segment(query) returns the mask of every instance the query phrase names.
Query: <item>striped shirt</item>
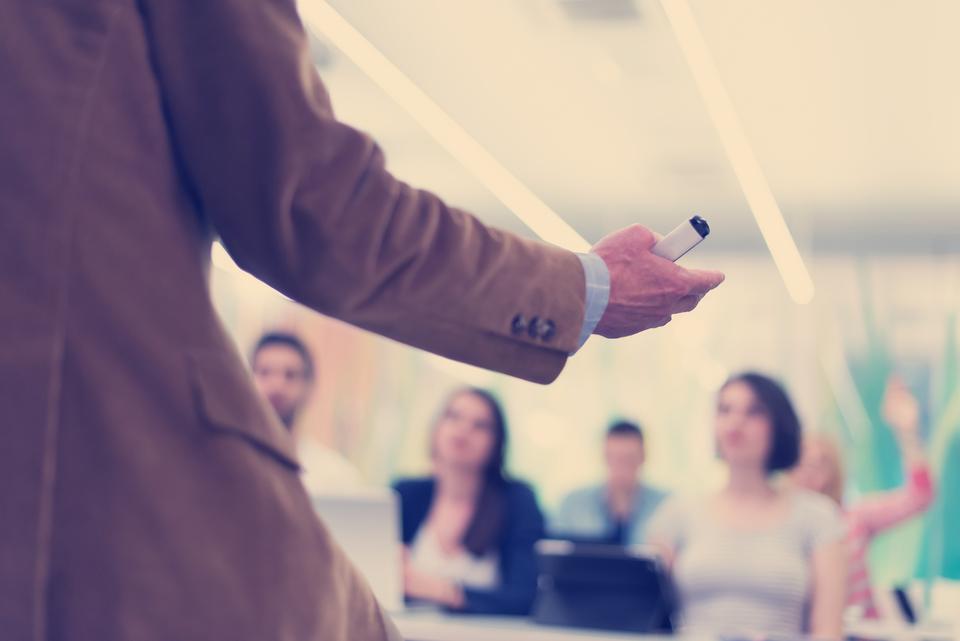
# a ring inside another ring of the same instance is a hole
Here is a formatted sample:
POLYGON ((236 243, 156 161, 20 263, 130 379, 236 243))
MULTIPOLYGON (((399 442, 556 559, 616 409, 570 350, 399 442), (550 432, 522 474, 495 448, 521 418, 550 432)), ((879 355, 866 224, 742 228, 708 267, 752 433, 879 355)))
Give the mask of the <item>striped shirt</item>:
POLYGON ((926 510, 933 501, 935 494, 929 468, 921 464, 912 469, 904 486, 896 490, 871 496, 855 504, 845 512, 846 540, 850 557, 847 606, 859 607, 865 618, 878 618, 878 612, 873 597, 868 566, 869 545, 876 535, 926 510))
POLYGON ((732 526, 717 519, 704 500, 670 499, 654 517, 648 528, 650 540, 669 544, 675 552, 674 577, 680 602, 684 629, 689 632, 728 635, 772 635, 793 636, 804 633, 807 628, 806 616, 812 581, 811 555, 821 546, 841 540, 844 533, 838 507, 826 497, 808 491, 794 491, 790 495, 791 505, 788 515, 778 524, 766 527, 732 526))

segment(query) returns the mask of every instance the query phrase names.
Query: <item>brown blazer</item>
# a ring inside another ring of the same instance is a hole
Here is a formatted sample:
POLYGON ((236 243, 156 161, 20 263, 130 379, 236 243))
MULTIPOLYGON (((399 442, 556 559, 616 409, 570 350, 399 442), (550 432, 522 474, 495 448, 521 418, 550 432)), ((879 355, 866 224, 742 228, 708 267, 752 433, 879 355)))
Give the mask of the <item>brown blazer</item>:
POLYGON ((242 362, 214 312, 208 291, 209 249, 216 234, 241 266, 292 297, 328 315, 423 349, 540 382, 554 378, 575 346, 583 315, 583 273, 574 254, 502 233, 392 178, 372 140, 334 119, 327 95, 310 64, 293 0, 0 0, 0 561, 0 638, 12 641, 380 641, 389 633, 374 600, 314 516, 299 479, 292 442, 255 395, 242 362))

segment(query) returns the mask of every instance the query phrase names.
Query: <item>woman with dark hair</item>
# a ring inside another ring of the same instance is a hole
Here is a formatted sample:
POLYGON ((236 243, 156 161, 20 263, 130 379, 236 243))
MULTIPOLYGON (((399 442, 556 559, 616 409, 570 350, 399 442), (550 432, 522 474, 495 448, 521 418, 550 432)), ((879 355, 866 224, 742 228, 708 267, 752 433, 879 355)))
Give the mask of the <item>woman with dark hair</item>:
POLYGON ((792 637, 804 634, 823 639, 841 639, 846 568, 842 525, 838 509, 829 499, 809 491, 780 487, 773 476, 794 466, 800 454, 801 430, 799 419, 783 387, 762 374, 746 373, 731 378, 718 393, 715 423, 717 450, 728 469, 728 479, 721 492, 699 499, 671 499, 658 511, 648 529, 648 539, 662 549, 672 569, 679 595, 684 625, 691 631, 719 635, 792 637))
POLYGON ((480 389, 468 388, 455 393, 448 399, 432 431, 431 452, 433 475, 427 478, 401 480, 393 486, 400 496, 402 516, 402 536, 405 547, 405 593, 408 599, 436 604, 447 609, 470 613, 524 615, 529 613, 536 591, 537 572, 534 545, 543 535, 544 521, 533 492, 526 484, 507 478, 504 473, 507 431, 501 406, 490 393, 480 389))

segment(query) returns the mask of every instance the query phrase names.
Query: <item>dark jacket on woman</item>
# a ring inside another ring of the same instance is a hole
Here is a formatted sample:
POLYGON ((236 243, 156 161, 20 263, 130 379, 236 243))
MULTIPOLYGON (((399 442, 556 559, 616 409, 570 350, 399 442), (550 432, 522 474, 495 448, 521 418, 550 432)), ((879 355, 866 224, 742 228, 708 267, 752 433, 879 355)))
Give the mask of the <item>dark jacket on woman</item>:
MULTIPOLYGON (((544 536, 544 519, 532 490, 527 484, 511 480, 504 483, 504 511, 503 528, 494 551, 499 554, 500 585, 494 590, 480 590, 464 587, 465 604, 461 612, 477 614, 529 615, 536 593, 537 579, 537 567, 534 544, 544 536)), ((405 545, 412 545, 430 510, 433 501, 436 484, 433 478, 399 480, 393 487, 400 495, 402 521, 402 540, 405 545)))

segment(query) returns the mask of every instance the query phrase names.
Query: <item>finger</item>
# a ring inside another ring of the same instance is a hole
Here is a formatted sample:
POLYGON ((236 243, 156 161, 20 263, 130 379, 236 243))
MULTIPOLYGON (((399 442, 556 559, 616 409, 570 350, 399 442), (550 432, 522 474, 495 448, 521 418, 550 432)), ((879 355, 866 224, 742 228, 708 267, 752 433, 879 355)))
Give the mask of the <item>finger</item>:
POLYGON ((702 270, 687 270, 688 288, 689 294, 695 294, 704 295, 718 286, 725 281, 725 276, 722 272, 702 270))

